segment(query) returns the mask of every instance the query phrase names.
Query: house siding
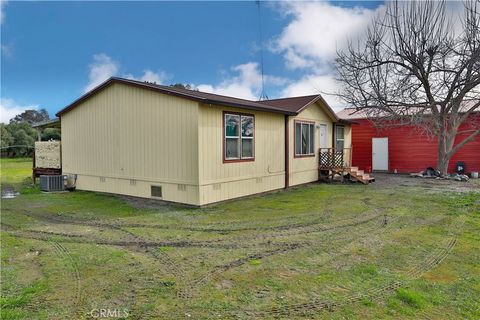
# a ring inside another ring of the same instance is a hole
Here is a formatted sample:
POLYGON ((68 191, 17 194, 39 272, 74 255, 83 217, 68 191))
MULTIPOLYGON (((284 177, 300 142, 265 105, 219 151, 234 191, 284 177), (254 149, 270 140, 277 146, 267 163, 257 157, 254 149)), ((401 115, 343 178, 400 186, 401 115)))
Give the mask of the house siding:
POLYGON ((64 174, 77 174, 77 188, 83 190, 101 191, 150 198, 150 185, 162 185, 164 200, 197 205, 199 201, 198 196, 198 103, 191 101, 135 87, 114 83, 84 101, 77 107, 62 115, 62 162, 64 174), (179 183, 185 191, 178 190, 179 183))
MULTIPOLYGON (((369 120, 363 119, 358 120, 353 120, 359 124, 352 125, 353 164, 364 170, 372 167, 372 138, 379 137, 387 137, 389 141, 389 171, 397 170, 397 172, 402 173, 418 172, 424 170, 428 167, 436 168, 438 149, 438 143, 436 138, 430 138, 424 135, 412 126, 404 126, 385 129, 376 129, 369 120)), ((448 170, 450 172, 454 172, 457 161, 462 161, 466 163, 467 172, 476 171, 480 171, 480 136, 477 136, 474 140, 463 146, 450 160, 448 170)), ((480 114, 471 115, 467 122, 459 127, 459 131, 462 131, 480 127, 480 114)), ((468 133, 457 136, 455 144, 464 139, 468 133)))
POLYGON ((292 186, 306 183, 316 181, 318 180, 318 172, 319 156, 318 152, 319 148, 331 148, 332 144, 333 136, 332 137, 333 124, 332 120, 322 107, 321 102, 319 101, 305 109, 301 113, 294 117, 289 117, 288 126, 289 124, 289 186, 292 186), (302 120, 315 122, 315 132, 314 145, 315 155, 311 157, 295 157, 295 132, 294 123, 296 120, 300 121, 302 120), (318 125, 323 124, 327 125, 327 146, 320 146, 319 131, 318 125))
POLYGON ((284 115, 264 112, 225 107, 216 105, 201 105, 199 115, 198 137, 199 153, 199 163, 200 205, 283 188, 285 183, 284 148, 284 115), (251 114, 255 115, 255 140, 254 161, 242 162, 230 162, 224 163, 223 158, 223 111, 230 111, 251 114))

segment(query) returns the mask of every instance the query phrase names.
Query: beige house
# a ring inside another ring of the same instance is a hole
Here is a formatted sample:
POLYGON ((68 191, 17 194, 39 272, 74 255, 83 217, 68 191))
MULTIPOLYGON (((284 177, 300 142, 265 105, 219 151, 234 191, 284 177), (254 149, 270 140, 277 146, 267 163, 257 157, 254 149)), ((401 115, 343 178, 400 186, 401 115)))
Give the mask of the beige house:
POLYGON ((319 179, 319 149, 336 147, 344 154, 343 149, 351 146, 350 124, 340 121, 320 95, 271 100, 258 102, 195 91, 112 77, 56 114, 61 118, 62 142, 62 173, 77 175, 76 189, 105 192, 157 199, 194 205, 202 205, 312 182, 319 179))

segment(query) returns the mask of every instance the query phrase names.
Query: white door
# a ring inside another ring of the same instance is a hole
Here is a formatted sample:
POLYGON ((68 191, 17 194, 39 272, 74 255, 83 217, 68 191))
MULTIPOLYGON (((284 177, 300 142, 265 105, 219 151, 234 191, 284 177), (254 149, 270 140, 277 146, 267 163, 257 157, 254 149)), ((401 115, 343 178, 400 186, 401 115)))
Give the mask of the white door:
POLYGON ((327 129, 327 125, 324 124, 320 124, 320 131, 319 129, 320 139, 319 137, 320 148, 327 148, 327 129))
POLYGON ((379 170, 388 171, 388 138, 372 138, 372 170, 379 170))

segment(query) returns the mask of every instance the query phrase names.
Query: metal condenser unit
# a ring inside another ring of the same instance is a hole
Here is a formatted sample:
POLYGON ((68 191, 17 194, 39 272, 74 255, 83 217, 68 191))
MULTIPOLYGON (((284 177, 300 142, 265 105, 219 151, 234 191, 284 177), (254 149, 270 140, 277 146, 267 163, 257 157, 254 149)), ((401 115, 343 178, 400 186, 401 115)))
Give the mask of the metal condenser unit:
POLYGON ((40 187, 42 191, 48 191, 46 192, 57 191, 61 191, 65 190, 65 182, 66 176, 62 175, 41 175, 40 178, 40 187))

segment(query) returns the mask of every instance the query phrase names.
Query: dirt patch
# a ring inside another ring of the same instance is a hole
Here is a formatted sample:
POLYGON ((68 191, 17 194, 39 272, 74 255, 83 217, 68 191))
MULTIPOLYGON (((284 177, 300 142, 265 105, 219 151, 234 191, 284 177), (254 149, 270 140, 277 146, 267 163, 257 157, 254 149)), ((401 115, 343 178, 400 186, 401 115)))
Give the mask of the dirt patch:
POLYGON ((403 174, 373 173, 376 181, 370 185, 374 188, 384 189, 395 188, 399 186, 407 188, 417 187, 422 188, 427 192, 441 193, 446 192, 461 192, 466 193, 476 191, 480 191, 480 179, 471 179, 465 182, 461 181, 439 179, 421 178, 410 177, 409 175, 403 174))

